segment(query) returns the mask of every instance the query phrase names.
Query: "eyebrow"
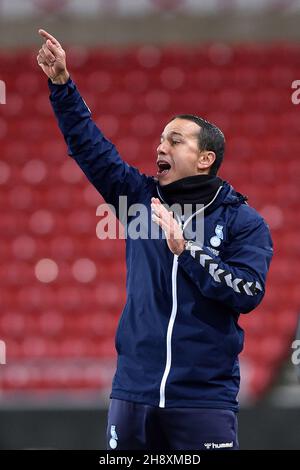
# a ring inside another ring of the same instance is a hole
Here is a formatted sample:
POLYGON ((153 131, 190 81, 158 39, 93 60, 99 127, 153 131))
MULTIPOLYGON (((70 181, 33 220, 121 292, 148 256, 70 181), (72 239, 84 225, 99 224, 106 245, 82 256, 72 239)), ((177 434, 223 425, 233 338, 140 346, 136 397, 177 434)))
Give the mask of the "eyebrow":
MULTIPOLYGON (((182 137, 184 137, 183 134, 180 133, 175 131, 171 131, 169 134, 169 136, 174 135, 178 135, 182 137)), ((162 139, 164 138, 164 134, 161 134, 160 138, 162 139)))

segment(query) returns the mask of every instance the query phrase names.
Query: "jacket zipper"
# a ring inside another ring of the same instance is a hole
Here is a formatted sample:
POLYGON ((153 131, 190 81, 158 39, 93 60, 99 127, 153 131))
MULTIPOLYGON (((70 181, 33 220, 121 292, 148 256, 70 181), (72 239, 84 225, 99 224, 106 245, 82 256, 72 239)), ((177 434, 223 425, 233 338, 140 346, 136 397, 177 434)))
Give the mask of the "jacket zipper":
MULTIPOLYGON (((178 256, 174 255, 173 261, 172 272, 172 309, 167 331, 166 344, 166 349, 167 353, 165 370, 161 381, 160 388, 160 396, 159 407, 164 409, 165 405, 165 389, 168 376, 171 368, 172 356, 172 347, 171 343, 172 339, 172 334, 177 312, 177 282, 178 260, 178 256)), ((180 221, 178 217, 176 217, 178 222, 183 230, 194 216, 205 210, 207 207, 213 203, 223 186, 220 186, 214 197, 207 205, 200 209, 189 217, 186 222, 180 221)), ((157 186, 157 191, 162 201, 165 202, 162 197, 157 186)))
POLYGON ((177 280, 178 260, 178 256, 174 255, 173 261, 172 274, 172 310, 167 330, 166 345, 167 354, 165 370, 161 381, 160 388, 160 398, 159 407, 164 408, 165 406, 165 388, 167 379, 170 371, 172 355, 171 346, 172 333, 175 320, 177 312, 177 280))

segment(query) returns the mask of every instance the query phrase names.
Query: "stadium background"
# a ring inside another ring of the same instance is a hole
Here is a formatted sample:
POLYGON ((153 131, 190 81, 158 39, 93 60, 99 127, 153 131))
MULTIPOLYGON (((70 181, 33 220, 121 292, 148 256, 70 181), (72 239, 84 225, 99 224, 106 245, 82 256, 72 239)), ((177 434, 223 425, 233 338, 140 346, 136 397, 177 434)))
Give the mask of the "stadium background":
POLYGON ((210 2, 191 0, 91 0, 81 1, 31 0, 0 0, 0 80, 6 84, 6 104, 0 104, 0 339, 6 343, 6 364, 0 364, 0 449, 37 448, 104 449, 106 409, 115 360, 113 335, 125 298, 124 241, 98 240, 96 236, 96 208, 103 201, 66 154, 66 147, 58 130, 48 102, 47 80, 36 64, 36 55, 41 43, 36 31, 41 27, 55 35, 66 49, 69 70, 102 129, 116 144, 125 160, 152 175, 155 171, 155 148, 164 123, 174 114, 188 112, 205 116, 224 129, 228 144, 221 176, 249 197, 250 204, 260 211, 271 227, 275 248, 266 297, 259 309, 240 320, 246 331, 245 350, 241 357, 242 378, 240 424, 241 448, 300 449, 300 415, 299 370, 292 362, 292 342, 296 338, 300 298, 298 280, 300 276, 299 213, 298 207, 300 174, 299 106, 292 103, 292 82, 300 79, 300 2, 269 0, 251 1, 217 0, 210 2))

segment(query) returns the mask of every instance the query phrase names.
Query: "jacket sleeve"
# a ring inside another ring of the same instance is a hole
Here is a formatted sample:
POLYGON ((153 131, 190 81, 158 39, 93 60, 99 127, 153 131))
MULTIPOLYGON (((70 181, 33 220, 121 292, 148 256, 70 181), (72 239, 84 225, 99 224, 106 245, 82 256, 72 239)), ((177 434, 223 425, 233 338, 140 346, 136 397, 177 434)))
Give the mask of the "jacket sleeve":
POLYGON ((136 168, 130 166, 122 160, 115 146, 108 140, 104 136, 92 120, 91 116, 91 112, 83 99, 79 93, 76 86, 71 79, 64 85, 55 85, 49 80, 48 82, 50 90, 50 100, 61 131, 68 146, 68 153, 78 164, 89 180, 101 194, 107 203, 111 204, 117 209, 120 196, 128 196, 127 204, 130 205, 138 201, 139 195, 143 188, 151 178, 141 174, 136 168))
POLYGON ((268 227, 262 218, 256 216, 256 219, 247 222, 234 234, 222 258, 213 256, 209 249, 192 243, 178 258, 179 265, 196 285, 204 296, 223 303, 238 313, 247 313, 254 309, 261 301, 264 295, 266 278, 273 252, 271 236, 268 227))

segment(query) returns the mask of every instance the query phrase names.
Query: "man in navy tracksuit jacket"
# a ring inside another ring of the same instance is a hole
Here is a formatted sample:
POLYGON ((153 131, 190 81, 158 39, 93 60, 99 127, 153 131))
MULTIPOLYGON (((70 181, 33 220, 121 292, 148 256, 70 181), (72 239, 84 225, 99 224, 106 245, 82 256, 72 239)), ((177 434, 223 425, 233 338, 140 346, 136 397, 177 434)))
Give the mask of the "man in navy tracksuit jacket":
MULTIPOLYGON (((39 32, 46 39, 38 55, 38 63, 49 78, 50 98, 58 123, 68 146, 69 153, 107 202, 115 208, 118 217, 119 196, 127 196, 128 207, 138 202, 149 210, 142 222, 143 236, 139 238, 128 236, 126 242, 127 282, 127 298, 116 335, 116 347, 118 354, 117 370, 113 382, 107 432, 107 449, 181 450, 238 449, 236 415, 238 408, 237 397, 240 379, 238 356, 243 347, 243 332, 238 323, 239 314, 252 311, 263 298, 267 273, 272 255, 272 243, 268 227, 260 215, 246 203, 245 198, 215 175, 223 159, 224 137, 218 128, 203 119, 188 115, 182 115, 171 120, 164 129, 157 151, 158 179, 144 175, 123 161, 112 143, 107 140, 91 119, 91 113, 68 74, 63 49, 56 39, 44 31, 39 32), (189 202, 191 209, 189 216, 167 210, 164 204, 178 203, 180 209, 189 202), (204 232, 201 240, 193 231, 198 215, 204 215, 204 232), (154 226, 161 236, 150 238, 154 226)), ((127 229, 136 217, 128 216, 127 229)))

